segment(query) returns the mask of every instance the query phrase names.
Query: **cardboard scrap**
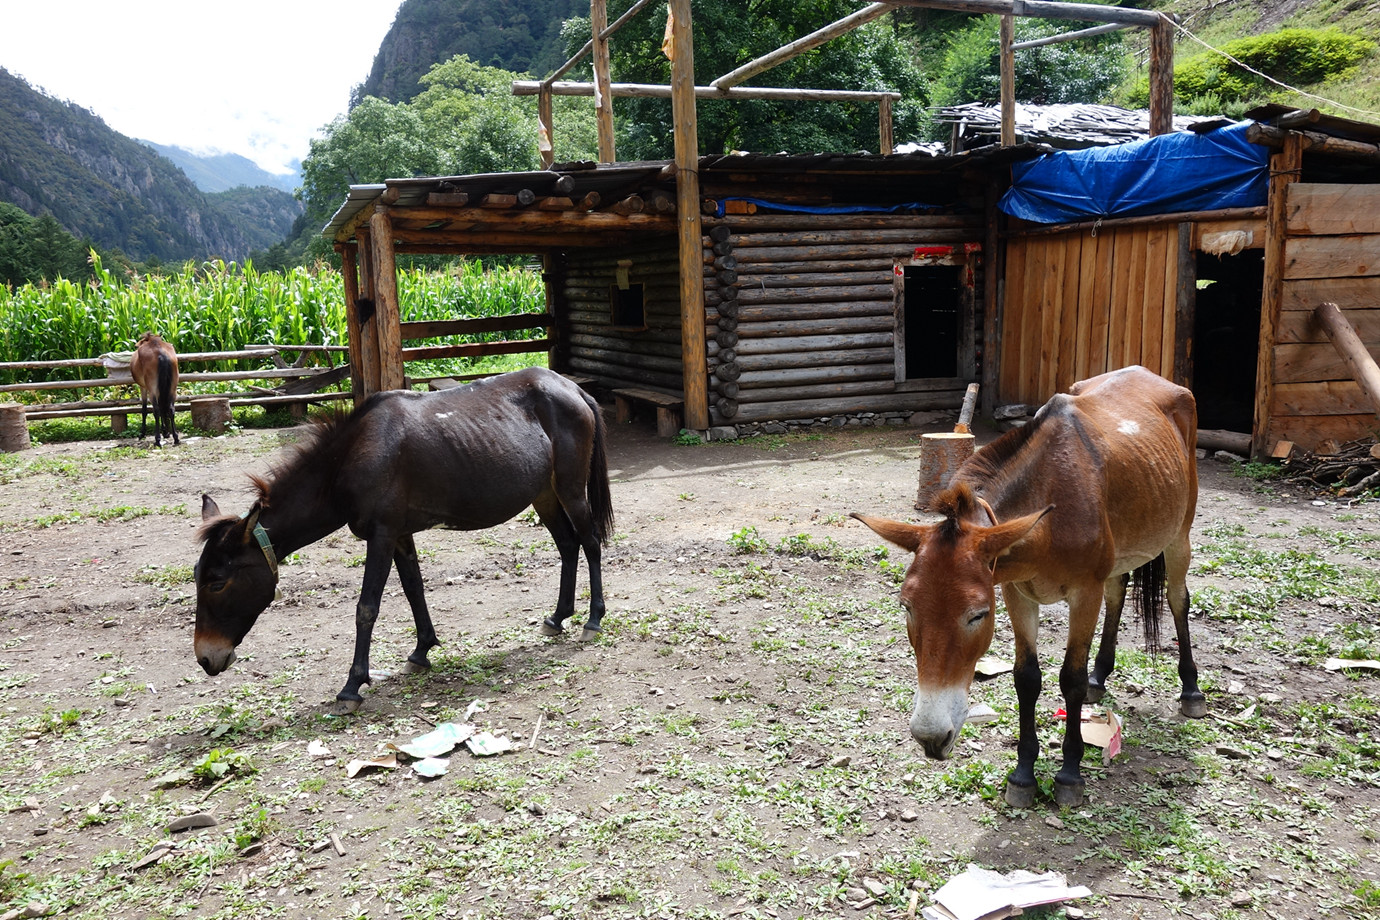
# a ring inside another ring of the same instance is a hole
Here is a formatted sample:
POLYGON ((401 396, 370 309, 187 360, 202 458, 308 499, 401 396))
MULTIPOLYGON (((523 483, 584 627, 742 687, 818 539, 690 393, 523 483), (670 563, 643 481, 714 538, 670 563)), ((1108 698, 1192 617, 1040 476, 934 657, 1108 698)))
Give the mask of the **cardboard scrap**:
POLYGON ((1052 871, 1038 875, 1024 870, 1015 870, 1005 874, 971 865, 964 872, 950 880, 933 895, 934 904, 923 909, 922 916, 927 920, 994 920, 1019 915, 1024 908, 1091 896, 1091 890, 1083 886, 1068 886, 1063 875, 1052 871))
POLYGON ((447 754, 474 734, 474 727, 468 724, 448 722, 439 725, 432 731, 414 738, 412 742, 401 744, 389 743, 385 745, 385 749, 402 753, 414 759, 421 760, 447 754))
MULTIPOLYGON (((1109 709, 1099 711, 1093 707, 1084 706, 1081 715, 1081 734, 1084 742, 1103 749, 1103 762, 1106 766, 1121 751, 1122 741, 1122 724, 1118 716, 1109 709)), ((1055 714, 1058 719, 1067 719, 1067 714, 1061 706, 1055 714)))
POLYGON ((350 761, 346 768, 347 777, 353 778, 365 769, 375 768, 388 769, 396 769, 397 765, 396 753, 389 753, 369 760, 359 759, 350 761))
POLYGON ((975 677, 980 681, 987 680, 1013 671, 1014 665, 1010 662, 991 656, 983 656, 978 661, 975 667, 975 677))
POLYGON ((998 713, 985 703, 976 703, 971 705, 970 709, 967 716, 967 722, 974 724, 979 724, 998 720, 1000 718, 998 713))
POLYGON ((1336 671, 1344 669, 1353 668, 1380 670, 1380 661, 1373 660, 1330 658, 1325 661, 1324 668, 1330 671, 1336 671))

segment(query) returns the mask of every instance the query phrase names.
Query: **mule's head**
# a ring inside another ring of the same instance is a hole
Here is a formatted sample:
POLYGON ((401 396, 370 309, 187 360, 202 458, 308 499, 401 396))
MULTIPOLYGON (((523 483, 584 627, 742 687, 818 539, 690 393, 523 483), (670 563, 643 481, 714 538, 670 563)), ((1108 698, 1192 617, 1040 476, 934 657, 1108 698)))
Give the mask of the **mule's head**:
POLYGON ((952 500, 938 503, 946 516, 935 524, 911 524, 855 514, 851 515, 890 543, 915 554, 902 583, 900 599, 917 668, 917 685, 910 725, 911 734, 931 759, 947 758, 969 713, 968 695, 978 659, 988 650, 995 630, 995 571, 998 558, 1026 535, 1049 509, 996 525, 965 485, 944 495, 952 500))
POLYGON ((259 615, 275 598, 277 574, 271 548, 266 550, 256 535, 261 508, 257 502, 242 519, 222 514, 214 501, 208 495, 203 495, 201 536, 206 542, 194 571, 197 601, 194 641, 195 658, 208 675, 215 675, 227 669, 235 660, 235 648, 249 631, 259 615))

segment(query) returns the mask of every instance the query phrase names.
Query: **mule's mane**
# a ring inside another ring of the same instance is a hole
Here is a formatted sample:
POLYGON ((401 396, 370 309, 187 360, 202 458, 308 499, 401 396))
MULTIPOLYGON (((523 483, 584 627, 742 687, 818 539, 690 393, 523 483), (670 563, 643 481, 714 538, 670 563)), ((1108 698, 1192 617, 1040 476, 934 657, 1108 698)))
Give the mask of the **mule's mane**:
POLYGON ((315 416, 309 425, 301 426, 303 436, 264 476, 250 474, 249 478, 257 494, 259 502, 265 507, 270 506, 273 486, 276 482, 318 469, 325 470, 337 469, 353 442, 354 426, 348 424, 353 414, 338 410, 330 414, 315 416))
POLYGON ((1019 454, 1041 426, 1045 415, 1039 415, 1023 426, 1009 431, 974 454, 964 465, 965 478, 987 480, 996 478, 1002 474, 1007 463, 1019 454))

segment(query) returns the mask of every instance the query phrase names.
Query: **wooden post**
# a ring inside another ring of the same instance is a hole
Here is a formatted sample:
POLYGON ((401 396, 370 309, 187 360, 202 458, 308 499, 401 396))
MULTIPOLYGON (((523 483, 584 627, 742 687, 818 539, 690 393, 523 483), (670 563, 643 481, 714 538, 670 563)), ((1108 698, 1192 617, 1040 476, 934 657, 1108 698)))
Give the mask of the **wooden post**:
POLYGON ((686 429, 703 430, 709 427, 707 363, 703 277, 703 248, 698 170, 698 145, 690 0, 669 0, 672 31, 672 101, 676 166, 678 242, 680 286, 682 379, 686 429))
POLYGON ((386 210, 379 207, 369 220, 374 253, 374 276, 376 289, 375 306, 375 319, 378 337, 379 369, 379 386, 381 390, 403 389, 405 385, 405 374, 402 353, 400 318, 397 284, 396 261, 390 218, 386 210))
POLYGON ((995 180, 989 180, 985 192, 985 233, 981 257, 983 261, 983 340, 981 382, 981 411, 984 416, 990 416, 994 410, 998 396, 1001 360, 1002 314, 1001 286, 1005 269, 1000 234, 1003 227, 1002 213, 999 208, 1001 190, 995 180))
POLYGON ((346 243, 337 246, 341 259, 341 267, 347 324, 347 342, 352 370, 351 379, 352 397, 357 406, 365 397, 365 385, 361 347, 361 326, 357 309, 357 302, 360 296, 358 273, 358 243, 346 243))
POLYGON ((1000 142, 1001 146, 1014 146, 1016 142, 1014 123, 1014 53, 1011 47, 1014 37, 1014 15, 1007 14, 1001 17, 1000 26, 1000 142))
POLYGON ((356 234, 360 251, 357 265, 359 272, 359 297, 348 307, 354 315, 354 322, 359 327, 360 357, 361 363, 357 375, 361 383, 361 388, 355 397, 358 401, 380 390, 380 365, 374 263, 375 259, 373 237, 368 231, 367 224, 358 229, 356 234))
POLYGON ((554 135, 552 105, 552 95, 548 84, 544 84, 538 94, 538 143, 542 169, 550 169, 554 161, 554 135))
POLYGON ((607 0, 591 0, 591 27, 593 35, 593 65, 595 84, 595 103, 599 161, 605 163, 612 163, 616 161, 615 150, 608 38, 600 35, 607 26, 607 0))
POLYGON ((1286 202, 1288 186, 1300 178, 1302 163, 1303 138, 1294 132, 1288 132, 1280 151, 1271 156, 1266 214, 1266 235, 1264 247, 1264 272, 1253 427, 1252 455, 1256 457, 1268 456, 1271 436, 1270 425, 1274 394, 1276 341, 1283 299, 1283 271, 1287 230, 1286 202))
POLYGON ((1325 302, 1314 308, 1313 315, 1342 358, 1352 376, 1371 403, 1372 410, 1380 414, 1380 370, 1357 332, 1335 303, 1325 302))
POLYGON ((15 452, 30 448, 30 438, 26 420, 26 411, 24 405, 19 403, 0 404, 0 452, 15 452))
POLYGON ((1171 133, 1173 129, 1173 46, 1176 24, 1162 14, 1160 20, 1150 31, 1150 52, 1149 135, 1154 136, 1171 133))
POLYGON ((879 142, 880 154, 889 155, 894 152, 893 117, 892 112, 892 102, 889 96, 882 98, 879 102, 879 142))
POLYGON ((1196 256, 1192 242, 1194 226, 1193 222, 1183 221, 1177 225, 1177 258, 1174 324, 1173 383, 1192 389, 1194 375, 1194 328, 1196 313, 1196 256))

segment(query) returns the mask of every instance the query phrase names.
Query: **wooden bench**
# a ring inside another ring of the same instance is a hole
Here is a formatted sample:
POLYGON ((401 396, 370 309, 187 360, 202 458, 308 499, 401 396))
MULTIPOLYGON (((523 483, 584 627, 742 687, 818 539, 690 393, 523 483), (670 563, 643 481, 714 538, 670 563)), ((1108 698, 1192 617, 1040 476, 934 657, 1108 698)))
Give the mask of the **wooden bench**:
POLYGON ((662 437, 675 437, 682 429, 682 413, 684 402, 681 396, 643 388, 630 387, 611 390, 615 403, 616 419, 618 423, 625 423, 633 419, 636 405, 645 405, 655 407, 657 434, 662 437))

